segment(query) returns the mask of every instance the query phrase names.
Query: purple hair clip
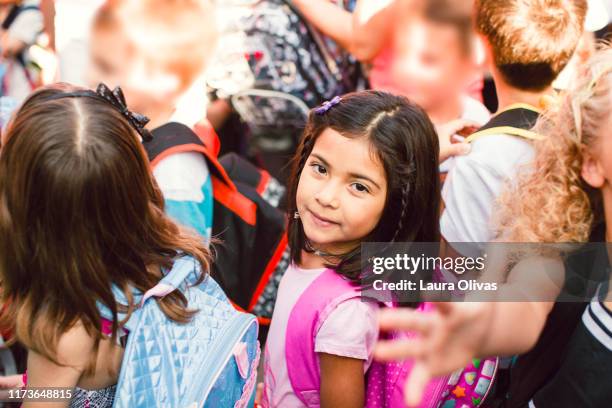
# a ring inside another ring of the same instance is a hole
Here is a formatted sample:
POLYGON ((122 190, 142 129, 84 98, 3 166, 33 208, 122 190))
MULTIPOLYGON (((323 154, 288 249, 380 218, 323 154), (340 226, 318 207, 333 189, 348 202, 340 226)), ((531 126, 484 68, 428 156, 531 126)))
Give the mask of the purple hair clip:
POLYGON ((334 106, 338 105, 342 99, 340 96, 335 96, 335 97, 330 100, 331 101, 326 101, 320 106, 315 109, 315 113, 319 115, 323 115, 324 114, 328 111, 334 106))

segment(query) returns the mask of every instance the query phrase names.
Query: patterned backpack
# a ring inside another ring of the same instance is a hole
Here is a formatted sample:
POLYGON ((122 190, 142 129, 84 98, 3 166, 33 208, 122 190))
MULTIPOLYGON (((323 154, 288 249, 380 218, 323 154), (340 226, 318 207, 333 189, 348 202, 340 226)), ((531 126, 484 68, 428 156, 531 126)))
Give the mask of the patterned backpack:
MULTIPOLYGON (((176 260, 172 268, 154 289, 143 294, 135 293, 135 302, 143 304, 133 312, 123 329, 128 333, 127 342, 115 394, 114 407, 245 407, 253 405, 258 362, 260 354, 257 323, 254 316, 236 311, 215 281, 208 275, 201 284, 193 286, 201 271, 198 263, 191 257, 185 256, 176 260), (190 322, 183 324, 168 319, 150 295, 166 294, 175 289, 181 290, 187 299, 189 308, 198 310, 190 322)), ((112 321, 113 317, 109 309, 99 302, 98 307, 103 318, 112 321)), ((117 303, 127 304, 125 297, 119 288, 113 287, 117 303)), ((120 321, 126 316, 119 314, 120 321)))
MULTIPOLYGON (((289 157, 295 152, 310 109, 335 96, 356 90, 366 84, 358 62, 331 40, 323 36, 306 21, 288 0, 261 0, 250 6, 249 12, 240 19, 238 26, 245 34, 243 48, 244 54, 253 77, 253 86, 233 94, 231 100, 233 106, 250 130, 249 157, 255 157, 276 177, 284 181, 283 169, 289 157)), ((337 5, 348 10, 354 8, 354 1, 340 0, 337 5)))

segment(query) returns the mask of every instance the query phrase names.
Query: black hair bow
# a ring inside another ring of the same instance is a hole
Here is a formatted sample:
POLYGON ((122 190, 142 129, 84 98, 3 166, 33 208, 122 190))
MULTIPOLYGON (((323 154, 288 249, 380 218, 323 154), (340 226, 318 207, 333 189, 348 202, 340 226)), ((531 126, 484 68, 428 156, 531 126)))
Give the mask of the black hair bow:
POLYGON ((146 124, 151 120, 147 116, 131 111, 127 108, 127 104, 123 93, 120 87, 115 87, 112 91, 107 85, 100 83, 96 89, 96 94, 112 105, 124 116, 141 136, 144 142, 148 142, 152 140, 153 136, 149 130, 145 128, 146 124))

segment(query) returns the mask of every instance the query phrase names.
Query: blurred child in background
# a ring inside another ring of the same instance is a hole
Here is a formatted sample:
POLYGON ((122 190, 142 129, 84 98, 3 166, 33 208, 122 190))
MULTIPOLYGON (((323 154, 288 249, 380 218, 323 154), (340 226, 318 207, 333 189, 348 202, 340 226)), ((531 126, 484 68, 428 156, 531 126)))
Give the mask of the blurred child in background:
MULTIPOLYGON (((396 91, 408 97, 425 109, 433 123, 437 125, 440 141, 440 152, 450 151, 455 154, 468 152, 468 146, 453 143, 461 142, 465 136, 489 121, 490 113, 480 101, 468 95, 467 88, 474 84, 474 78, 482 75, 477 66, 478 45, 472 23, 473 1, 443 0, 426 0, 422 12, 408 16, 407 4, 400 10, 406 22, 397 26, 395 37, 395 57, 392 63, 392 76, 396 91)), ((453 158, 441 164, 441 173, 447 172, 453 166, 453 158)))
POLYGON ((1 96, 10 96, 20 103, 32 92, 39 83, 39 71, 31 67, 28 48, 36 42, 37 38, 43 30, 43 16, 38 6, 39 0, 1 0, 0 5, 0 20, 2 24, 0 31, 0 50, 2 58, 0 67, 2 80, 1 87, 1 96))
POLYGON ((424 108, 435 124, 442 124, 458 118, 468 119, 481 125, 488 121, 489 113, 481 103, 467 95, 466 90, 473 80, 476 70, 476 38, 472 25, 473 1, 441 0, 426 0, 422 14, 415 15, 409 23, 399 25, 395 37, 396 57, 393 63, 393 76, 396 89, 424 108))
POLYGON ((445 207, 441 220, 441 233, 446 242, 468 242, 481 243, 490 241, 494 236, 490 224, 492 209, 505 181, 514 177, 518 167, 530 161, 534 155, 530 139, 538 137, 529 132, 539 114, 543 96, 551 94, 553 81, 569 61, 582 35, 586 8, 586 0, 531 0, 511 1, 477 0, 476 5, 476 24, 485 46, 487 58, 495 84, 499 101, 499 111, 483 131, 471 136, 471 151, 467 156, 457 157, 445 183, 442 195, 445 207))
MULTIPOLYGON (((295 1, 296 5, 317 28, 346 48, 362 61, 371 63, 369 78, 372 89, 383 90, 406 96, 424 108, 436 126, 448 125, 439 130, 441 152, 451 148, 451 154, 461 154, 467 152, 467 146, 451 146, 451 143, 462 139, 451 140, 452 136, 466 127, 475 128, 485 123, 489 118, 489 111, 477 100, 468 95, 468 89, 478 76, 482 84, 482 73, 478 70, 474 34, 472 26, 472 3, 458 0, 395 0, 383 2, 359 0, 353 15, 337 7, 327 0, 295 1)), ((447 171, 450 163, 441 169, 447 171)))
MULTIPOLYGON (((202 75, 215 47, 216 36, 213 5, 207 0, 110 0, 98 11, 94 21, 91 42, 91 83, 104 82, 111 86, 119 85, 123 88, 128 104, 151 119, 150 128, 156 128, 169 122, 178 122, 192 128, 206 116, 206 89, 202 75)), ((204 157, 200 153, 188 152, 173 154, 161 160, 154 170, 154 174, 164 196, 168 213, 184 225, 192 227, 204 237, 210 237, 212 224, 212 185, 208 168, 204 157)))

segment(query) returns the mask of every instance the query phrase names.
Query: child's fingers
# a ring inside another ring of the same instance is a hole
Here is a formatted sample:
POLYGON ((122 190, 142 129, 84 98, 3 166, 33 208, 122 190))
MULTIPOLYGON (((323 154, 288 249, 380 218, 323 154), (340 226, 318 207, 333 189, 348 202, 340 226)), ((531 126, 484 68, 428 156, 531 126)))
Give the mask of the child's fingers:
POLYGON ((455 134, 451 136, 451 143, 461 143, 465 142, 466 138, 463 136, 455 134))
POLYGON ((416 362, 411 371, 404 387, 404 400, 407 406, 412 407, 419 406, 423 396, 425 389, 431 378, 429 371, 424 364, 420 362, 416 362))
POLYGON ((387 309, 381 311, 378 316, 378 322, 381 330, 409 330, 424 334, 428 333, 431 329, 431 322, 429 318, 422 313, 408 309, 387 309))
POLYGON ((381 361, 403 360, 409 358, 417 358, 424 354, 425 351, 423 341, 416 339, 399 339, 397 340, 382 340, 377 343, 374 349, 374 358, 381 361))
POLYGON ((471 145, 468 143, 455 143, 444 147, 440 149, 439 156, 439 162, 442 162, 446 160, 451 157, 464 155, 468 154, 471 150, 471 145))
POLYGON ((470 120, 464 119, 455 119, 437 127, 436 131, 437 130, 440 135, 444 137, 448 136, 449 137, 454 134, 464 129, 469 128, 477 128, 479 125, 475 122, 470 120))

